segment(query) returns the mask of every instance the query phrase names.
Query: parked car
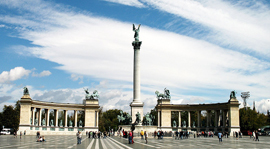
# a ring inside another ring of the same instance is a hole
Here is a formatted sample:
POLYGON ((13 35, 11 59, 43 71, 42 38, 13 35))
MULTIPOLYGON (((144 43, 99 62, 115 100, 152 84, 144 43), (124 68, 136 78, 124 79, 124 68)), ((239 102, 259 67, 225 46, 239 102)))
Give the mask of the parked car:
POLYGON ((11 133, 11 129, 9 128, 3 128, 1 132, 0 133, 2 135, 10 135, 11 133))

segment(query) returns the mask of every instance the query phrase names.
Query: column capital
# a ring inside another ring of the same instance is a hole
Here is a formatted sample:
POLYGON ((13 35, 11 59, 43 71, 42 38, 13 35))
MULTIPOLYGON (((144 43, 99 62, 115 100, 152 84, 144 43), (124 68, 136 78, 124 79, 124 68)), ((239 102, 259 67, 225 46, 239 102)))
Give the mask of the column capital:
POLYGON ((136 49, 140 49, 141 43, 143 42, 139 41, 134 41, 133 40, 132 45, 134 47, 134 51, 136 49))

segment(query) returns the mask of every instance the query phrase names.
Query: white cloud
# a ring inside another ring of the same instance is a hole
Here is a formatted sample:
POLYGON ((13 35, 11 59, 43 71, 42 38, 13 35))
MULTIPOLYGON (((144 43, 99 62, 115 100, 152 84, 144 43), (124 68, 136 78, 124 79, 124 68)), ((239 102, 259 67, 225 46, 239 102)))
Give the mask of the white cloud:
POLYGON ((27 70, 22 67, 14 67, 16 68, 9 70, 11 71, 3 71, 0 75, 0 83, 6 83, 12 81, 14 81, 20 79, 24 77, 26 77, 32 72, 29 70, 27 70))
MULTIPOLYGON (((118 21, 116 20, 79 13, 72 11, 67 11, 65 8, 57 9, 49 3, 37 1, 30 4, 18 2, 14 4, 6 1, 11 7, 24 9, 32 13, 31 18, 27 15, 19 16, 0 17, 1 22, 2 21, 20 26, 27 27, 22 29, 18 28, 21 38, 25 39, 30 41, 39 47, 29 47, 23 50, 36 57, 60 64, 58 68, 72 74, 71 78, 75 81, 82 79, 82 76, 88 76, 93 79, 102 80, 107 80, 100 83, 100 87, 105 85, 107 86, 111 85, 109 89, 101 92, 108 101, 102 101, 104 107, 111 108, 119 107, 128 109, 129 105, 122 107, 120 103, 130 103, 132 100, 132 91, 126 91, 132 89, 133 59, 133 47, 130 45, 133 40, 132 23, 118 21), (114 83, 113 85, 105 81, 114 83)), ((183 94, 191 94, 195 92, 203 93, 207 92, 211 96, 214 94, 221 95, 214 101, 219 102, 226 102, 230 90, 245 91, 250 91, 254 99, 258 100, 270 96, 268 89, 270 85, 269 71, 270 63, 247 54, 223 48, 205 41, 196 39, 170 32, 156 29, 142 25, 140 35, 140 40, 142 40, 141 53, 141 77, 142 91, 148 92, 141 95, 141 99, 146 101, 146 108, 153 106, 155 99, 153 98, 155 90, 167 87, 171 90, 173 100, 179 103, 182 99, 186 102, 195 102, 194 100, 207 102, 212 97, 183 96, 183 94), (223 92, 222 96, 219 92, 223 92)), ((172 1, 151 1, 151 5, 154 5, 160 9, 179 15, 211 27, 215 30, 221 27, 219 34, 225 42, 243 46, 244 49, 258 45, 262 50, 253 49, 257 50, 260 54, 265 54, 262 58, 267 59, 268 53, 264 44, 270 39, 266 34, 270 29, 261 28, 266 32, 255 36, 250 32, 245 34, 245 39, 238 31, 239 20, 235 22, 237 29, 229 28, 222 24, 228 22, 230 27, 230 19, 226 19, 226 15, 233 17, 237 17, 231 15, 231 11, 236 11, 236 8, 228 8, 229 12, 223 13, 220 9, 220 13, 215 9, 203 3, 192 1, 179 1, 183 6, 176 4, 172 1), (249 43, 246 45, 242 44, 242 40, 249 43), (254 42, 261 38, 261 42, 254 42), (238 35, 239 39, 233 41, 238 35), (224 36, 229 36, 225 40, 224 36), (257 40, 252 41, 253 38, 257 40)), ((73 92, 66 89, 62 95, 74 97, 73 92)), ((252 23, 244 27, 244 31, 251 29, 252 23)), ((259 31, 259 24, 254 27, 255 31, 259 31)), ((45 100, 51 100, 52 96, 45 100)), ((57 91, 52 91, 52 95, 57 91)), ((245 21, 241 23, 250 23, 245 21)))
POLYGON ((51 72, 47 70, 45 70, 40 73, 39 74, 34 72, 32 74, 33 77, 42 77, 51 75, 51 72))
MULTIPOLYGON (((260 112, 261 113, 267 113, 267 110, 270 110, 270 99, 263 99, 259 101, 257 101, 255 102, 255 106, 256 110, 260 112)), ((252 107, 253 109, 253 106, 252 107)))
POLYGON ((139 1, 137 0, 104 0, 110 2, 117 3, 125 5, 132 6, 140 8, 146 7, 139 1))
POLYGON ((80 84, 84 83, 83 82, 83 76, 80 75, 80 76, 73 74, 71 74, 71 79, 74 81, 76 81, 80 79, 79 85, 80 84))
POLYGON ((207 0, 209 1, 201 0, 185 0, 181 1, 169 0, 144 0, 142 1, 159 10, 176 15, 177 16, 182 17, 191 21, 202 25, 211 31, 210 35, 206 36, 206 38, 216 42, 216 41, 224 45, 235 46, 239 49, 246 50, 252 50, 259 54, 264 55, 270 56, 269 50, 270 36, 270 18, 269 20, 270 9, 259 1, 251 1, 239 0, 237 3, 228 1, 220 0, 207 0))

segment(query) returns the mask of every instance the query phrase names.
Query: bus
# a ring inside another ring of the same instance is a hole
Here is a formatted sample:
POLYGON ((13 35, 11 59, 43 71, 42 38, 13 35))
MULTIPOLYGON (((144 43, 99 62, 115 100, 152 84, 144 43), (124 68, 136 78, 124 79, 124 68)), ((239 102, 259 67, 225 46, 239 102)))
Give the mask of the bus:
POLYGON ((3 128, 1 132, 0 133, 2 135, 10 135, 11 133, 11 129, 9 128, 3 128))
POLYGON ((270 135, 270 126, 268 125, 269 126, 264 126, 258 129, 259 134, 262 135, 270 135))

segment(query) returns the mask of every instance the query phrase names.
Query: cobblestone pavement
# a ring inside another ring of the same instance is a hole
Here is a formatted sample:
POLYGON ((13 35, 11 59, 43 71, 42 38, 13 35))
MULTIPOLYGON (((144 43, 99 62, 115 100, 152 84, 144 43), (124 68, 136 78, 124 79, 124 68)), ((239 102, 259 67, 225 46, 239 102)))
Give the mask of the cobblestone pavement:
POLYGON ((192 138, 180 140, 176 140, 172 138, 165 138, 161 140, 150 138, 148 140, 148 144, 145 143, 145 140, 141 140, 141 138, 134 138, 134 144, 128 144, 128 140, 124 138, 114 137, 109 137, 105 139, 90 139, 83 136, 82 140, 82 144, 77 145, 77 140, 76 136, 46 136, 46 142, 36 142, 36 136, 22 136, 22 140, 18 135, 17 139, 10 135, 5 136, 0 136, 0 149, 4 148, 31 148, 38 149, 65 148, 88 149, 146 149, 159 148, 163 149, 186 148, 243 148, 270 148, 270 137, 266 136, 259 136, 260 141, 254 141, 248 137, 244 137, 237 140, 233 137, 227 138, 223 138, 223 142, 219 143, 217 137, 209 138, 192 138))

